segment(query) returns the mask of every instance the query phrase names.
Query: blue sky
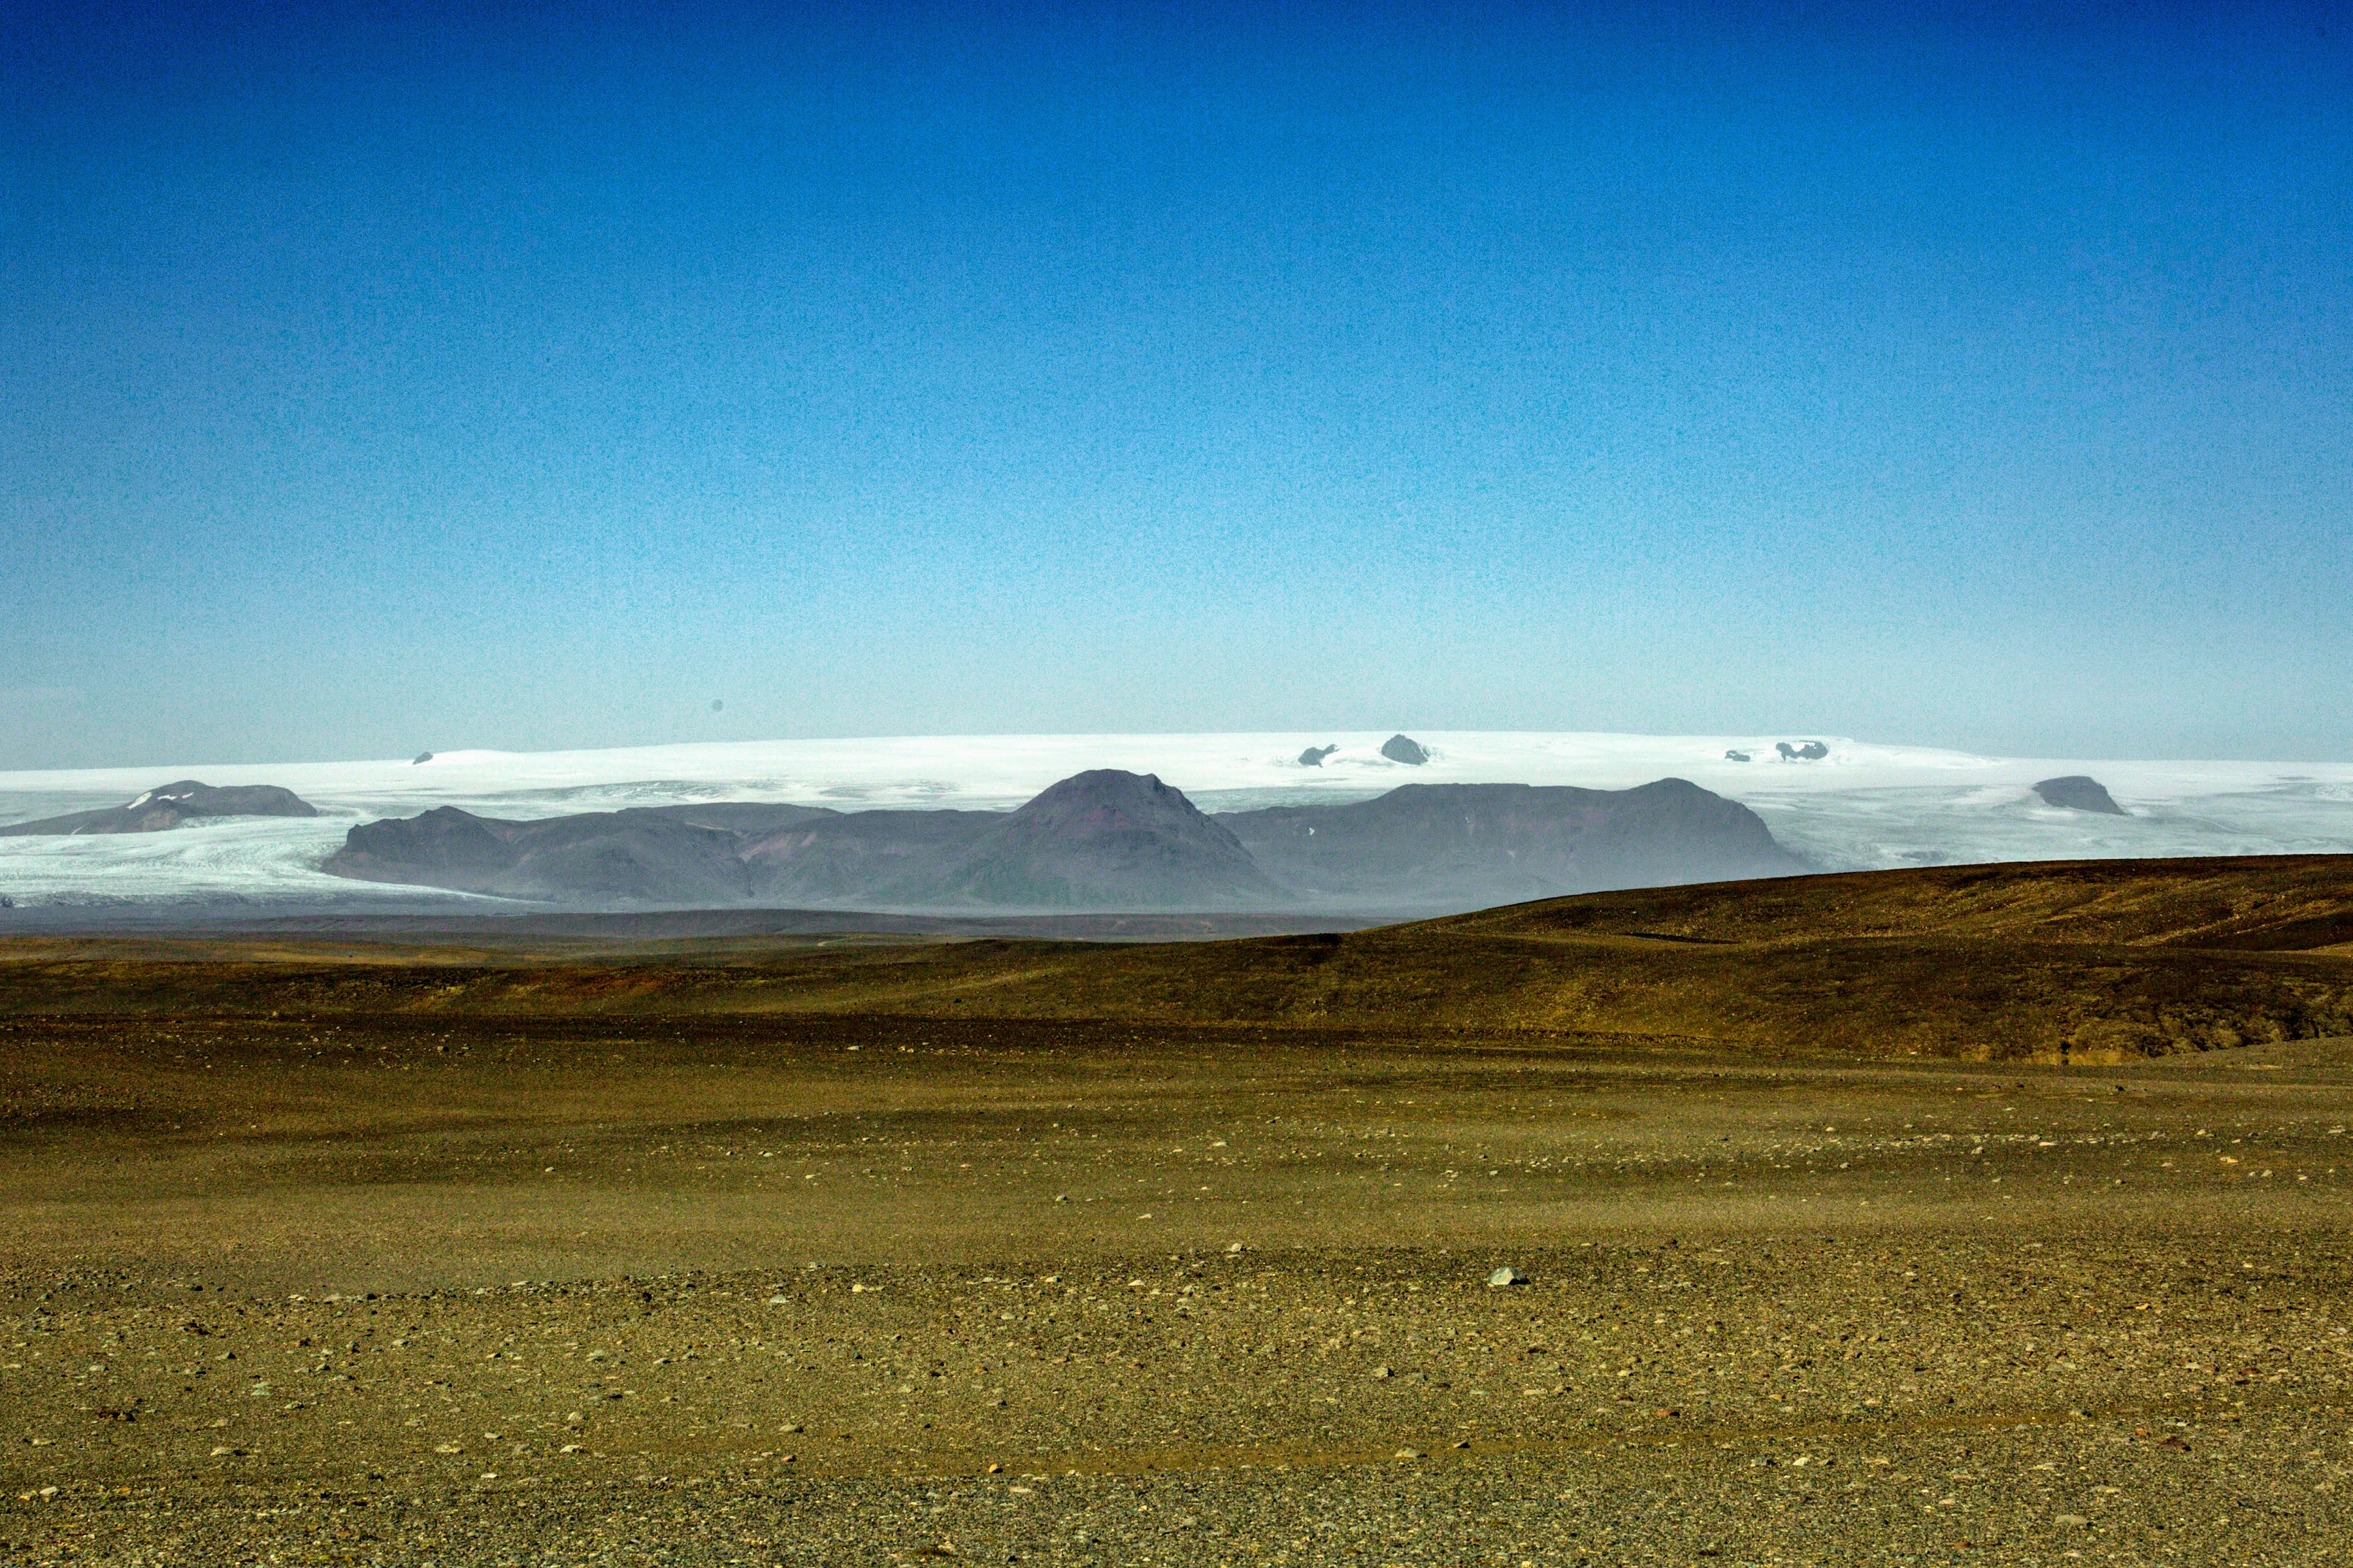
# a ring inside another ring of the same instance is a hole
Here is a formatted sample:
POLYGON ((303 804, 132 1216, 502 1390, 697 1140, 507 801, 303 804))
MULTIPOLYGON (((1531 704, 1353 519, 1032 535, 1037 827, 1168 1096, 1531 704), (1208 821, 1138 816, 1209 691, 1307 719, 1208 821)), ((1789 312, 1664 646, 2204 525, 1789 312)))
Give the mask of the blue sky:
POLYGON ((1497 7, 257 8, 157 16, 14 4, 0 26, 0 768, 398 755, 417 750, 923 731, 1425 728, 1817 731, 2032 754, 2348 758, 2353 742, 2353 16, 2332 7, 1936 6, 1497 7))

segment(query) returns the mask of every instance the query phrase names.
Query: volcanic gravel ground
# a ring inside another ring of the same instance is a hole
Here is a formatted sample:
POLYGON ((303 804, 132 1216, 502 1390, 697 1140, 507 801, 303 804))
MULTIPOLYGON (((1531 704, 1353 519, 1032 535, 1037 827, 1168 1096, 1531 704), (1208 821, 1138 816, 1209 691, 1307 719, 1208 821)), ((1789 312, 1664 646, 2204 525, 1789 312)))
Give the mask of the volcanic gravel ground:
POLYGON ((0 1563, 2327 1563, 2348 1556, 2353 1501, 2353 1072, 2339 1041, 2106 1069, 1719 1059, 1577 1039, 1458 1039, 871 1021, 397 1025, 261 1020, 19 1022, 0 1048, 0 1563))

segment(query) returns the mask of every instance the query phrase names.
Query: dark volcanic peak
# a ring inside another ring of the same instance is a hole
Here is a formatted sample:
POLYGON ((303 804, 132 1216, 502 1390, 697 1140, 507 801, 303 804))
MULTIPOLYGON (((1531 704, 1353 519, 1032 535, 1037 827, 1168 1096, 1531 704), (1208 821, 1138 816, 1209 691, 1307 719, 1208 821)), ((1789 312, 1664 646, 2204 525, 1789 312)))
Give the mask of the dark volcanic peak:
POLYGON ((2034 793, 2048 805, 2089 813, 2121 816, 2128 816, 2097 780, 2086 775, 2069 775, 2040 781, 2031 786, 2034 793))
POLYGON ((1394 735, 1380 747, 1380 754, 1384 757, 1403 764, 1419 766, 1427 763, 1430 756, 1428 750, 1412 739, 1401 733, 1394 735))
POLYGON ((933 891, 944 902, 1047 908, 1217 909, 1287 902, 1229 829, 1198 811, 1186 796, 1156 777, 1113 770, 1093 770, 1060 781, 987 832, 933 891))
POLYGON ((194 821, 240 816, 312 817, 320 815, 315 808, 284 787, 266 785, 213 787, 194 780, 182 780, 146 791, 127 805, 0 827, 0 836, 77 836, 132 834, 168 830, 194 821))

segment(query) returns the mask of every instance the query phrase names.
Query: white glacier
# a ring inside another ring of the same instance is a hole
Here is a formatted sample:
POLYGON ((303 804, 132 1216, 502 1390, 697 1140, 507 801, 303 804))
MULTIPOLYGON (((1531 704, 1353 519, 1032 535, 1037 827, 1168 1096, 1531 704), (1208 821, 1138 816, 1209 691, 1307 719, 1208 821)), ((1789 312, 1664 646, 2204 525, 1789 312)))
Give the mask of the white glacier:
POLYGON ((168 779, 287 786, 320 808, 320 818, 244 818, 130 837, 0 838, 0 890, 20 905, 240 903, 273 909, 483 903, 456 895, 350 882, 316 870, 353 823, 445 805, 514 817, 723 799, 794 802, 853 809, 895 806, 1011 807, 1062 776, 1100 766, 1157 773, 1211 811, 1291 801, 1357 799, 1408 783, 1512 782, 1618 789, 1673 774, 1751 805, 1783 843, 1825 870, 2020 859, 2353 851, 2353 764, 2000 758, 1808 733, 1699 736, 1410 731, 1432 753, 1419 768, 1379 756, 1386 731, 913 737, 718 743, 549 752, 439 752, 422 764, 403 760, 0 773, 0 825, 124 802, 168 779), (2043 806, 2028 786, 2069 773, 2096 776, 2131 816, 2095 816, 2043 806), (1830 754, 1820 762, 1782 762, 1776 744, 1822 741, 1830 754), (1318 768, 1297 763, 1306 746, 1338 745, 1318 768))

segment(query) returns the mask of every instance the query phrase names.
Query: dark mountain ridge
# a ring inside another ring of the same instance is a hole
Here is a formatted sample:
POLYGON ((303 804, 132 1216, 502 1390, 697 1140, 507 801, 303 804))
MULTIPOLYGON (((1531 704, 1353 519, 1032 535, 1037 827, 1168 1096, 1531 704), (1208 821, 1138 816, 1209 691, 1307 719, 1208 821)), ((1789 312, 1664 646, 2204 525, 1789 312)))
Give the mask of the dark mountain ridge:
POLYGON ((844 813, 823 807, 731 804, 640 808, 521 822, 484 818, 450 807, 356 827, 323 868, 337 875, 580 907, 708 907, 750 903, 892 910, 1176 910, 1221 911, 1345 908, 1399 912, 1467 910, 1561 893, 1795 874, 1805 869, 1746 808, 1679 779, 1618 792, 1506 784, 1404 786, 1377 799, 1345 805, 1290 806, 1211 816, 1156 777, 1101 769, 1060 781, 1016 811, 888 810, 844 813))
POLYGON ((1774 841, 1765 824, 1746 807, 1681 779, 1665 779, 1623 791, 1512 784, 1406 784, 1375 799, 1344 805, 1271 807, 1222 817, 1262 868, 1287 885, 1322 900, 1347 899, 1396 888, 1416 889, 1430 901, 1481 906, 1584 891, 1792 875, 1808 868, 1774 841))

